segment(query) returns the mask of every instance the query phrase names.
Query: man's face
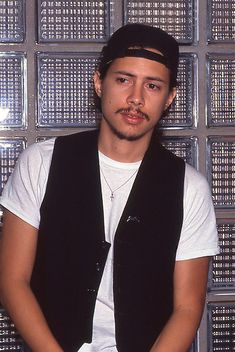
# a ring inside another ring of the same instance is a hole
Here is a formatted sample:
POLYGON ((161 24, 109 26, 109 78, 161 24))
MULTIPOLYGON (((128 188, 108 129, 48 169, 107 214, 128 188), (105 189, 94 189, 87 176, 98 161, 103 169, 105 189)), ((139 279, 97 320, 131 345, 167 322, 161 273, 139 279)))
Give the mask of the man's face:
POLYGON ((105 133, 119 138, 131 141, 145 138, 150 139, 151 135, 156 124, 161 117, 163 112, 172 102, 175 96, 175 89, 169 91, 170 72, 164 65, 158 62, 143 58, 135 57, 116 58, 110 66, 103 81, 99 77, 99 73, 95 73, 94 80, 96 93, 101 99, 101 104, 103 116, 101 127, 105 133))

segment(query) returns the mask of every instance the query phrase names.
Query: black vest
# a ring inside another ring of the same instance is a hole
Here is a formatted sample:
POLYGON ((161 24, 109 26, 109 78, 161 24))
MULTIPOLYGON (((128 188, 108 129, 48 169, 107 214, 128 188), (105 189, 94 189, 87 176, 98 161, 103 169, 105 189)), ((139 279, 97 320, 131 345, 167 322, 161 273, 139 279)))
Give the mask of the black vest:
MULTIPOLYGON (((32 288, 53 333, 65 352, 76 352, 84 342, 91 342, 92 330, 92 321, 97 293, 110 245, 105 240, 97 145, 98 131, 92 131, 56 138, 45 196, 41 208, 41 217, 36 258, 31 282, 32 288)), ((173 311, 173 275, 176 251, 182 226, 183 212, 183 190, 185 165, 183 161, 164 149, 153 137, 140 167, 117 229, 114 242, 114 273, 113 271, 116 339, 118 352, 143 352, 148 351, 173 311)))

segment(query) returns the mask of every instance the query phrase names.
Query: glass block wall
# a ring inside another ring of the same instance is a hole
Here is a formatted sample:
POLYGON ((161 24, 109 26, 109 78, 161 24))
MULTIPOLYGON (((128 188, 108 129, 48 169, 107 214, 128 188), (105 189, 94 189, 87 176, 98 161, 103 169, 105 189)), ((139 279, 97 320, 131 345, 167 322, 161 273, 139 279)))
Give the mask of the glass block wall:
MULTIPOLYGON (((146 23, 154 26, 158 26, 172 34, 180 42, 180 60, 178 80, 178 94, 169 114, 160 121, 160 131, 163 135, 162 142, 167 148, 183 158, 206 176, 210 184, 216 212, 221 253, 212 259, 208 283, 208 293, 206 307, 198 334, 190 352, 234 351, 235 263, 234 245, 235 237, 235 7, 234 0, 174 0, 168 1, 150 0, 146 1, 110 0, 92 1, 0 0, 0 193, 11 172, 21 151, 28 145, 51 137, 97 127, 101 116, 94 108, 92 77, 100 50, 111 33, 125 23, 146 23)), ((20 338, 3 309, 0 310, 0 351, 22 350, 20 338)))

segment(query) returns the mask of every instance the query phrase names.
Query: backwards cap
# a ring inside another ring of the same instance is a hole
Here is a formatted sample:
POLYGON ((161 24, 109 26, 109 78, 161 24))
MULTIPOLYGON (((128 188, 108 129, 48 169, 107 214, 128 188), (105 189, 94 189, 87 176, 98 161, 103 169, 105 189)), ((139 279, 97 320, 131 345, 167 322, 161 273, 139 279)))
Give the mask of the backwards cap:
POLYGON ((152 60, 158 61, 168 67, 171 72, 171 82, 174 87, 176 84, 177 73, 179 57, 179 46, 176 40, 169 34, 159 28, 154 27, 142 24, 127 24, 119 29, 112 35, 107 44, 103 48, 101 55, 100 68, 111 63, 115 59, 125 57, 127 56, 142 57, 152 60), (160 55, 145 49, 155 49, 161 53, 160 55))

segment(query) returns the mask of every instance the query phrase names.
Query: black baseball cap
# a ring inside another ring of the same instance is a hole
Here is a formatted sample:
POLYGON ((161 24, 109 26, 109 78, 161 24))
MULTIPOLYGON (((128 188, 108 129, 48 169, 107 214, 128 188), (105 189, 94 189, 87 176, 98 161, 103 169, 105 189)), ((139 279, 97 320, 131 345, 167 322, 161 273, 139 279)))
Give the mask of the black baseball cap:
POLYGON ((118 29, 110 38, 107 43, 103 48, 101 53, 100 62, 98 68, 101 74, 101 77, 104 76, 111 62, 116 59, 128 56, 137 57, 142 57, 162 63, 170 70, 171 78, 171 86, 177 86, 177 74, 179 58, 179 46, 177 42, 173 37, 163 30, 159 28, 143 24, 135 24, 128 24, 118 29), (145 49, 154 49, 161 53, 160 54, 147 50, 145 49))

